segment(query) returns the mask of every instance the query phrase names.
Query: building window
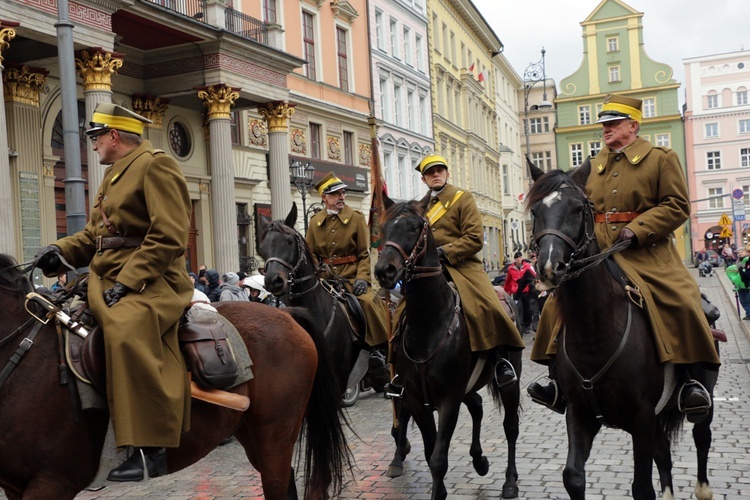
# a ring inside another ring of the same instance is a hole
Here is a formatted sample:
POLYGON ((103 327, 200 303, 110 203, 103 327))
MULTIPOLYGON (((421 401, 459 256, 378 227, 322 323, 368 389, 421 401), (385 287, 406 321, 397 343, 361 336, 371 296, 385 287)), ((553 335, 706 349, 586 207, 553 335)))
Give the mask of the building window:
POLYGON ((705 138, 714 138, 718 137, 719 133, 718 132, 718 123, 707 123, 709 124, 705 124, 705 138))
POLYGON ((747 206, 748 205, 750 204, 750 185, 744 185, 742 186, 743 194, 743 204, 747 206))
POLYGON ((607 51, 610 52, 614 52, 619 51, 619 48, 618 37, 611 37, 607 38, 607 51))
POLYGON ((345 91, 349 91, 348 76, 348 63, 347 40, 347 31, 338 27, 336 28, 337 40, 337 53, 339 77, 339 87, 345 91))
POLYGON ((419 100, 419 127, 418 132, 424 135, 428 135, 427 130, 427 113, 426 96, 420 95, 419 100))
POLYGON ((622 81, 621 80, 620 75, 620 67, 618 66, 613 66, 609 68, 609 83, 613 83, 622 81))
POLYGON ((375 18, 376 44, 377 48, 381 50, 385 50, 384 30, 383 21, 383 12, 376 10, 375 14, 375 18))
POLYGON ((263 0, 263 9, 265 22, 271 24, 277 24, 277 4, 276 0, 263 0))
POLYGON ((542 118, 530 118, 529 121, 529 125, 530 133, 533 134, 538 134, 543 133, 543 129, 542 118))
POLYGON ((412 59, 411 38, 410 29, 404 26, 402 36, 403 34, 404 58, 404 62, 411 66, 412 64, 412 59))
POLYGON ((439 26, 437 14, 433 13, 433 29, 435 50, 439 52, 440 52, 438 33, 438 28, 439 26))
POLYGON ((748 103, 748 91, 746 90, 738 90, 736 96, 737 101, 737 105, 747 105, 748 103))
POLYGON ((578 110, 579 112, 579 125, 587 125, 591 123, 591 109, 589 105, 579 106, 578 110))
POLYGON ((750 148, 741 148, 740 151, 740 166, 743 167, 750 167, 750 148))
POLYGON ((750 119, 745 119, 743 120, 739 120, 739 133, 750 133, 750 119))
POLYGON ((315 80, 316 76, 315 42, 314 16, 307 12, 303 12, 303 35, 304 57, 306 62, 305 73, 306 77, 315 80))
POLYGON ((658 146, 667 147, 671 147, 670 144, 670 136, 667 132, 662 134, 657 134, 655 135, 656 139, 656 145, 658 146))
POLYGON ((394 84, 393 100, 394 106, 394 110, 393 123, 398 126, 402 126, 402 115, 401 111, 402 101, 402 87, 398 84, 394 84))
POLYGON ((718 95, 716 94, 711 94, 707 96, 707 108, 710 109, 718 108, 719 106, 718 99, 718 95))
POLYGON ((706 153, 707 157, 707 170, 716 170, 721 169, 721 159, 719 151, 710 151, 706 153))
POLYGON ((571 168, 580 166, 583 162, 583 157, 582 144, 578 143, 570 145, 571 168))
POLYGON ((508 165, 504 164, 502 166, 502 176, 503 194, 505 195, 509 195, 510 193, 509 179, 508 170, 508 165))
POLYGON ((321 159, 321 144, 320 140, 321 136, 321 125, 314 123, 310 123, 310 152, 311 158, 316 159, 321 159))
POLYGON ((551 151, 545 151, 543 152, 535 152, 531 153, 530 157, 533 164, 539 168, 545 171, 549 171, 552 169, 551 156, 551 151))
POLYGON ((168 131, 168 137, 171 150, 178 158, 185 158, 189 156, 192 148, 191 138, 187 127, 178 121, 173 121, 168 131))
POLYGON ((707 192, 709 199, 709 205, 708 203, 710 209, 724 209, 724 198, 723 187, 717 187, 715 188, 708 188, 707 192))
POLYGON ((418 70, 424 72, 425 68, 424 68, 423 45, 423 40, 421 36, 415 34, 415 42, 416 62, 416 66, 418 70))
POLYGON ((240 135, 239 120, 239 111, 230 111, 230 130, 231 140, 233 145, 240 145, 241 141, 240 135))
POLYGON ((415 131, 415 95, 413 90, 407 90, 407 113, 408 127, 410 131, 415 131))
POLYGON ((592 141, 590 142, 589 143, 589 155, 592 157, 596 156, 601 150, 601 141, 592 141))
POLYGON ((386 122, 390 121, 390 114, 388 104, 388 81, 384 78, 380 78, 380 102, 381 118, 386 122))
POLYGON ((651 118, 656 116, 655 107, 655 98, 645 98, 642 102, 642 114, 643 118, 651 118))
POLYGON ((354 165, 353 146, 353 133, 351 132, 344 131, 343 134, 344 160, 346 165, 354 165))
POLYGON ((397 59, 399 58, 399 50, 397 36, 397 21, 391 17, 389 26, 390 28, 390 32, 391 54, 392 56, 397 59))

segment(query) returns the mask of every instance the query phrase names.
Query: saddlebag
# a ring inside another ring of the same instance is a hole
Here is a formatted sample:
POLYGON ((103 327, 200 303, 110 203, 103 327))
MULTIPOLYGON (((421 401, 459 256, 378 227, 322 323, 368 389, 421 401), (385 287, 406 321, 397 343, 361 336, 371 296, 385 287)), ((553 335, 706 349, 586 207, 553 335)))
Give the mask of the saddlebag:
POLYGON ((182 352, 188 369, 192 375, 192 379, 201 387, 205 389, 222 389, 230 387, 238 376, 238 367, 228 341, 228 335, 222 323, 218 318, 218 314, 201 314, 197 317, 190 315, 184 317, 179 329, 178 337, 182 352))

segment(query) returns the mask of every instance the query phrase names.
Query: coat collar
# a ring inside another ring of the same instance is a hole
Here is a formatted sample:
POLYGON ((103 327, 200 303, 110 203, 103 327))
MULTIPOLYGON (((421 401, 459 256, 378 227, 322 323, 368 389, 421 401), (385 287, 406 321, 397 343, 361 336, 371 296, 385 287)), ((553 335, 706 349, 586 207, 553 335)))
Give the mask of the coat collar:
MULTIPOLYGON (((650 152, 654 147, 650 142, 638 136, 635 142, 625 148, 622 153, 633 166, 638 165, 650 152)), ((615 153, 605 145, 600 152, 596 155, 592 161, 592 170, 600 174, 604 172, 608 161, 608 156, 615 153)))
MULTIPOLYGON (((458 188, 453 185, 447 182, 445 186, 436 198, 444 205, 447 203, 452 201, 455 195, 458 190, 458 188)), ((430 191, 425 195, 425 199, 428 205, 430 204, 432 197, 432 191, 430 191)))
POLYGON ((343 209, 337 214, 332 216, 327 213, 325 208, 321 211, 323 215, 321 219, 317 221, 317 225, 320 226, 324 224, 329 217, 338 217, 342 224, 347 225, 352 219, 354 211, 349 205, 345 205, 343 209))

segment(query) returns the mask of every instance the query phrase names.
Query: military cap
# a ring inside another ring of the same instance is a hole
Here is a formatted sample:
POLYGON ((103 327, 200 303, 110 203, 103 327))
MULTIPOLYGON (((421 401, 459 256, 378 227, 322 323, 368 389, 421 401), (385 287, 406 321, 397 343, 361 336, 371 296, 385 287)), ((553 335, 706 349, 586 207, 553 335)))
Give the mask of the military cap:
POLYGON ((322 195, 329 194, 347 188, 347 185, 336 176, 334 172, 330 172, 321 180, 315 184, 314 188, 322 195))
POLYGON ((441 156, 436 154, 426 156, 415 169, 423 175, 426 170, 435 166, 442 166, 448 168, 447 162, 445 158, 441 156))
POLYGON ((612 94, 608 94, 605 99, 601 111, 598 115, 599 119, 596 123, 603 123, 616 120, 631 119, 640 123, 642 119, 642 114, 641 109, 642 105, 642 101, 638 99, 612 94))
POLYGON ((98 104, 95 110, 90 123, 90 128, 85 131, 86 135, 91 136, 96 136, 108 130, 114 129, 122 131, 134 133, 138 135, 142 135, 145 124, 150 124, 154 122, 136 113, 116 104, 102 102, 98 104))

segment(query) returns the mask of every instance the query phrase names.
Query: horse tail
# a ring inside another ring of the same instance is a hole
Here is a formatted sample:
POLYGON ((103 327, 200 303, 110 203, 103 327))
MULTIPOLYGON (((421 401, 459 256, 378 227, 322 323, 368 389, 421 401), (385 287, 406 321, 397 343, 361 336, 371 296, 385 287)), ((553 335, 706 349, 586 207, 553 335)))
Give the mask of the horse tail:
POLYGON ((659 416, 659 424, 667 437, 670 443, 676 443, 679 439, 682 433, 685 416, 684 412, 680 412, 676 405, 673 407, 664 409, 659 416))
POLYGON ((351 473, 355 461, 347 443, 344 426, 351 427, 341 405, 342 394, 337 394, 335 389, 338 385, 335 380, 333 366, 323 335, 309 311, 303 308, 286 308, 293 318, 308 332, 315 344, 318 355, 318 362, 314 382, 303 425, 303 430, 305 437, 305 498, 316 496, 327 498, 327 487, 332 484, 334 497, 338 497, 343 485, 343 479, 346 472, 351 473))

